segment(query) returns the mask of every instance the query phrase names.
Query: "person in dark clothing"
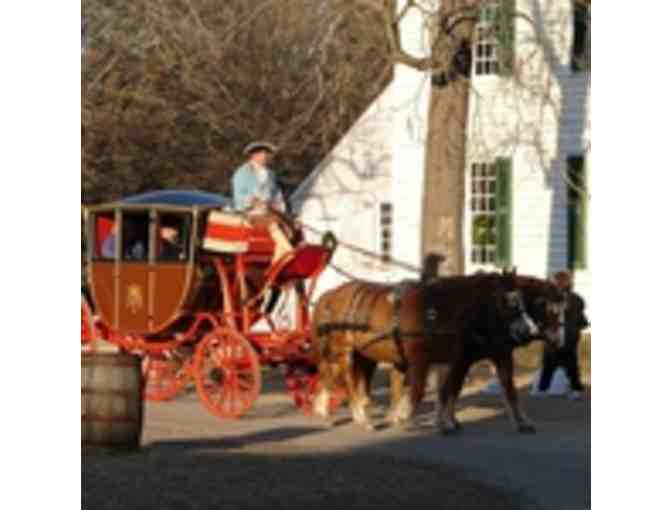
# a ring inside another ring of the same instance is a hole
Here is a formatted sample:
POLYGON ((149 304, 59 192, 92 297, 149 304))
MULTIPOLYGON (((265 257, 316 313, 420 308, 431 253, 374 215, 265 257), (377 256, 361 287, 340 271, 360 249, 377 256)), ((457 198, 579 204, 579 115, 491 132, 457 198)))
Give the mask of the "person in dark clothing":
POLYGON ((567 306, 565 312, 565 341, 562 347, 555 349, 549 348, 546 343, 544 347, 543 365, 538 388, 539 392, 543 394, 547 391, 555 371, 559 367, 564 368, 571 384, 571 392, 569 396, 572 399, 582 399, 584 388, 581 381, 578 363, 578 346, 582 330, 590 325, 585 313, 585 301, 573 291, 572 275, 565 271, 554 274, 555 283, 567 294, 567 306))

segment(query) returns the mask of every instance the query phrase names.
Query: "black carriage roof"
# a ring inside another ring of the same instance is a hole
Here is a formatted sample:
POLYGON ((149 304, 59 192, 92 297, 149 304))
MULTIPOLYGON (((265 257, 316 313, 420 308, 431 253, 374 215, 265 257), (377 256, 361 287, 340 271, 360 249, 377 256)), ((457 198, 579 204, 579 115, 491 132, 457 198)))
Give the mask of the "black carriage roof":
POLYGON ((202 209, 221 208, 225 208, 231 206, 231 199, 222 195, 196 190, 163 190, 159 191, 153 191, 124 198, 116 202, 101 205, 94 208, 131 208, 147 206, 158 206, 162 208, 173 208, 177 209, 192 208, 202 209))

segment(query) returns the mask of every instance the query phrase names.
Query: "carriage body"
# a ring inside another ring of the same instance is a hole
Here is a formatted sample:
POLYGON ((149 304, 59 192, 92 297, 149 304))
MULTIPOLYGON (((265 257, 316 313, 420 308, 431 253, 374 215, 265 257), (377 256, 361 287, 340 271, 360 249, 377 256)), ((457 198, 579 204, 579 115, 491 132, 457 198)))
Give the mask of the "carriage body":
MULTIPOLYGON (((276 243, 268 228, 252 225, 236 212, 227 210, 228 199, 217 195, 194 191, 161 191, 127 198, 118 202, 86 208, 84 226, 86 241, 86 293, 82 299, 82 345, 95 345, 94 339, 102 339, 124 350, 145 356, 149 370, 163 365, 163 378, 173 379, 167 387, 153 395, 159 400, 172 397, 184 382, 176 380, 185 367, 205 393, 214 385, 206 380, 212 371, 210 358, 218 356, 217 347, 236 344, 246 359, 241 362, 248 370, 257 371, 260 364, 286 364, 290 388, 296 386, 295 367, 310 367, 310 376, 317 372, 311 366, 308 304, 317 279, 331 256, 330 248, 300 242, 278 258, 276 243), (269 305, 269 295, 277 299, 281 294, 290 305, 290 320, 278 326, 269 305), (177 361, 176 352, 188 353, 177 361)), ((238 415, 251 401, 225 411, 205 402, 213 413, 222 416, 238 415)), ((252 390, 258 392, 259 382, 252 381, 252 390)), ((259 372, 251 378, 260 379, 259 372)))

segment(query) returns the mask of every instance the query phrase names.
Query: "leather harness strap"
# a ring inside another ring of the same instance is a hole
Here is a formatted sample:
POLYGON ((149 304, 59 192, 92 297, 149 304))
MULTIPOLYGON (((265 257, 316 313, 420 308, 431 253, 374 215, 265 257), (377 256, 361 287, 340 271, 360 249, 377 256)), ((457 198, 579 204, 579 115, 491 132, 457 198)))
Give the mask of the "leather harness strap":
POLYGON ((326 308, 326 320, 321 322, 317 329, 321 342, 321 352, 326 355, 328 348, 329 335, 333 331, 341 331, 346 333, 348 341, 348 346, 351 350, 355 345, 355 333, 372 333, 371 321, 376 304, 381 297, 387 295, 392 295, 392 310, 391 327, 376 334, 362 345, 358 346, 358 350, 363 351, 375 343, 390 339, 395 343, 401 362, 398 366, 403 370, 409 365, 403 346, 403 341, 409 339, 423 337, 425 332, 418 331, 414 332, 401 330, 401 311, 402 299, 408 284, 388 285, 358 282, 349 303, 344 309, 341 321, 328 322, 331 317, 329 304, 326 308))

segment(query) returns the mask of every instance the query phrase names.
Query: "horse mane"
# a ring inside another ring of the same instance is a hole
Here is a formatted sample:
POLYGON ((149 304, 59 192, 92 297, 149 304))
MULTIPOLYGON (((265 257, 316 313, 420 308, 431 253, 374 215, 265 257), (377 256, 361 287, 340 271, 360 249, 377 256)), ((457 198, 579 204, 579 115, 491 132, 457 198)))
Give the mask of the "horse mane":
POLYGON ((484 288, 501 283, 502 279, 501 273, 491 272, 488 273, 482 272, 471 275, 464 275, 445 277, 440 277, 432 281, 429 285, 434 288, 442 290, 447 290, 466 287, 471 288, 484 288))
POLYGON ((535 288, 544 289, 554 285, 552 282, 548 280, 529 275, 516 275, 515 279, 516 285, 531 288, 535 288))

